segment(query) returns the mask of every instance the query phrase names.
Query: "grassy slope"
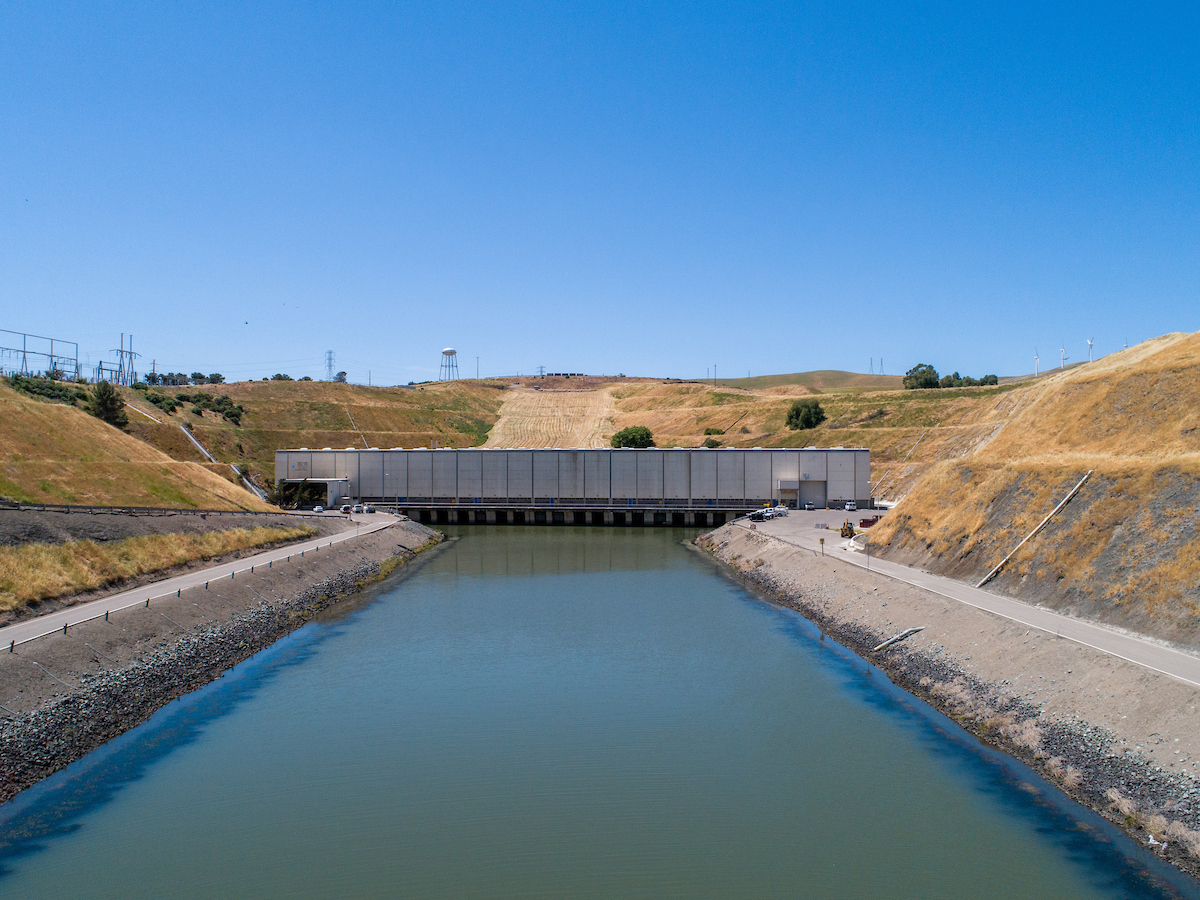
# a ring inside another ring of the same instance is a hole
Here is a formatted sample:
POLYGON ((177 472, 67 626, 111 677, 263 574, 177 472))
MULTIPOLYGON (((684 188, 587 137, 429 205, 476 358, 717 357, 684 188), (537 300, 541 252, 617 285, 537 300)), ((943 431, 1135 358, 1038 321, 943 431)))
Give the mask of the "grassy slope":
POLYGON ((193 414, 190 404, 183 404, 171 416, 146 403, 140 392, 124 389, 128 401, 164 422, 163 427, 131 413, 131 431, 179 460, 201 458, 178 430, 178 425, 191 424, 194 434, 217 459, 246 466, 264 486, 274 479, 274 456, 276 449, 300 447, 423 447, 436 440, 440 446, 473 446, 483 442, 498 413, 504 385, 464 380, 452 383, 435 383, 412 389, 309 382, 245 382, 214 386, 162 389, 167 393, 204 391, 229 396, 246 411, 239 427, 211 413, 193 414))
POLYGON ((0 380, 0 497, 26 502, 255 510, 269 508, 245 491, 196 464, 175 459, 75 408, 67 405, 32 398, 14 391, 0 380))
POLYGON ((35 543, 0 548, 0 613, 29 603, 101 587, 133 576, 155 572, 198 559, 208 559, 228 552, 307 537, 317 532, 311 527, 261 527, 248 529, 238 528, 194 534, 143 535, 110 542, 72 541, 57 544, 35 543))
POLYGON ((1006 415, 993 421, 991 436, 957 458, 936 462, 873 537, 873 543, 886 555, 970 580, 982 577, 1037 524, 1089 469, 1095 473, 1080 493, 1046 529, 1021 550, 994 584, 1002 591, 1196 646, 1200 642, 1200 334, 1164 336, 1083 367, 1046 377, 1015 392, 1006 415))
POLYGON ((819 370, 808 372, 760 376, 732 379, 717 379, 718 386, 757 390, 774 387, 799 386, 815 391, 830 391, 854 389, 898 390, 902 388, 903 376, 872 375, 835 370, 819 370))

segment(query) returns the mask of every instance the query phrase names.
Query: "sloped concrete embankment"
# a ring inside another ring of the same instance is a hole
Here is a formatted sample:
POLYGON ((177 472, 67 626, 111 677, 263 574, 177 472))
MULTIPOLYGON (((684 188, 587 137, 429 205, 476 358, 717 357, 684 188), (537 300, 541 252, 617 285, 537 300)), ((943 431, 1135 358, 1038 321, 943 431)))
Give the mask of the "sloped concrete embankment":
POLYGON ((696 544, 777 602, 804 615, 836 640, 884 671, 894 683, 924 700, 990 745, 1019 758, 1081 803, 1107 817, 1140 842, 1195 877, 1200 874, 1200 732, 1194 727, 1200 696, 1199 689, 1122 660, 812 552, 731 523, 698 538, 696 544), (871 649, 905 629, 921 625, 924 630, 879 652, 871 649))
POLYGON ((444 539, 439 533, 413 522, 406 522, 285 564, 182 592, 180 596, 124 611, 71 628, 69 635, 52 634, 0 655, 0 735, 0 801, 4 801, 144 721, 165 704, 220 677, 222 673, 312 619, 317 614, 403 566, 444 539))

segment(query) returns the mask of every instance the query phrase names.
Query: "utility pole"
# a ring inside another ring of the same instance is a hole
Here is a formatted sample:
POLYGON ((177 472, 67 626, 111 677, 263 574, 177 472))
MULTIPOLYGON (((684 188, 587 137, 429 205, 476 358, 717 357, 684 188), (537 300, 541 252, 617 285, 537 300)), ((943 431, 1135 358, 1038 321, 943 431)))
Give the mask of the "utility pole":
POLYGON ((477 363, 477 379, 478 381, 480 376, 479 373, 479 358, 477 355, 476 359, 477 363))

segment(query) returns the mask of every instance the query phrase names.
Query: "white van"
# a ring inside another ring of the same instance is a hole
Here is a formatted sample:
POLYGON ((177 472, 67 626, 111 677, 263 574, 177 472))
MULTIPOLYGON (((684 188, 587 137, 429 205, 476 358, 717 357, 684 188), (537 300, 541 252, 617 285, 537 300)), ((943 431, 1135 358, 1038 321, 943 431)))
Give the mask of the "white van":
POLYGON ((845 509, 847 511, 857 511, 857 506, 855 501, 851 500, 846 502, 845 509))

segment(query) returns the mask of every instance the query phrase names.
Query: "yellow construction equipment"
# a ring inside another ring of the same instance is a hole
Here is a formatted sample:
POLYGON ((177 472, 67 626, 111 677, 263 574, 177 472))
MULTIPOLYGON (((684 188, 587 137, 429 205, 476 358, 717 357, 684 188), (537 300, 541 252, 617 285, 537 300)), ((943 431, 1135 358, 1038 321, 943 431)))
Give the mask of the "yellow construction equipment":
POLYGON ((856 534, 854 526, 849 521, 845 521, 841 529, 840 534, 842 538, 853 538, 856 534))

